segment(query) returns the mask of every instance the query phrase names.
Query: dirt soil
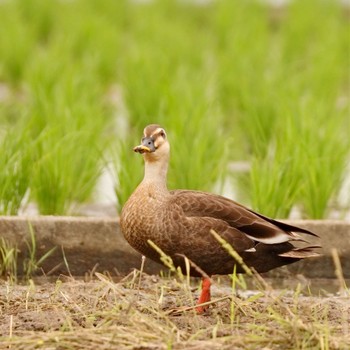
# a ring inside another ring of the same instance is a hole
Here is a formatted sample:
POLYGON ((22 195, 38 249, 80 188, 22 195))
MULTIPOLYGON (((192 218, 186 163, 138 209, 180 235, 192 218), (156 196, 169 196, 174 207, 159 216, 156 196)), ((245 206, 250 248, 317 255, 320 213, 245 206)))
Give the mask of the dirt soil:
POLYGON ((341 294, 324 292, 320 289, 317 295, 310 295, 310 289, 307 284, 298 284, 294 290, 278 289, 265 282, 263 288, 246 288, 244 280, 237 280, 235 284, 240 284, 240 288, 234 293, 229 278, 222 278, 215 280, 212 289, 213 302, 206 313, 202 315, 197 314, 194 307, 199 291, 199 281, 170 277, 147 276, 136 271, 118 282, 105 275, 97 274, 92 280, 86 281, 62 276, 54 281, 43 280, 24 284, 11 284, 5 281, 0 281, 0 349, 200 349, 350 349, 350 298, 347 290, 343 290, 341 294))

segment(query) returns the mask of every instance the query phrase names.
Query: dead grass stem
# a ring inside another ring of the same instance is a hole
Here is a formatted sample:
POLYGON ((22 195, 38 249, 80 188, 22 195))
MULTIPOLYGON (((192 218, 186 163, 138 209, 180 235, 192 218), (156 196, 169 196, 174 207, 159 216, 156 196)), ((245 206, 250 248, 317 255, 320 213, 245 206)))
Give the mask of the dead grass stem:
POLYGON ((197 282, 172 276, 167 277, 151 276, 136 271, 118 282, 114 282, 110 276, 96 273, 94 280, 85 281, 62 277, 54 283, 19 285, 0 282, 0 349, 113 349, 201 349, 205 347, 212 349, 255 349, 259 348, 280 349, 345 349, 350 346, 350 337, 348 325, 350 321, 350 303, 348 298, 341 296, 323 297, 305 296, 298 286, 296 291, 274 289, 242 292, 242 296, 238 297, 231 293, 230 283, 220 283, 214 278, 213 300, 209 303, 209 311, 204 315, 197 315, 194 309, 194 296, 197 282), (231 313, 234 304, 234 319, 231 313))

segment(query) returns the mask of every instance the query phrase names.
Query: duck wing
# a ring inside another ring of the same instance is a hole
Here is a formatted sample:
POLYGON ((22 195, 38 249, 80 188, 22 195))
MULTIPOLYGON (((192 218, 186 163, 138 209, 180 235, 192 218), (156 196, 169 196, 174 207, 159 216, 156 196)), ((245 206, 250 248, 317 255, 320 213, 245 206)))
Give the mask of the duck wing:
POLYGON ((181 207, 186 217, 194 217, 198 220, 212 218, 223 222, 227 224, 236 231, 243 233, 249 238, 254 241, 266 244, 277 244, 293 240, 304 240, 294 232, 299 232, 315 236, 317 235, 309 231, 302 228, 286 224, 259 214, 234 201, 219 195, 199 191, 185 190, 171 190, 172 200, 173 204, 181 207))

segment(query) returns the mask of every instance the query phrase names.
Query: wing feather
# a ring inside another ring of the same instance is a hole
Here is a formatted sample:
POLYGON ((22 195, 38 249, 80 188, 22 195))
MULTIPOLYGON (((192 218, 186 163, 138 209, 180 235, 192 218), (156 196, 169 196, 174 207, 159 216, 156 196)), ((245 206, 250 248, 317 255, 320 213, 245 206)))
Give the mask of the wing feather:
POLYGON ((199 191, 183 190, 175 190, 170 192, 172 195, 174 204, 180 206, 187 217, 208 217, 217 219, 227 223, 230 227, 243 233, 248 237, 255 241, 267 244, 276 244, 293 240, 303 240, 295 232, 300 232, 316 236, 315 234, 307 230, 280 222, 269 218, 257 213, 234 201, 219 195, 199 191))

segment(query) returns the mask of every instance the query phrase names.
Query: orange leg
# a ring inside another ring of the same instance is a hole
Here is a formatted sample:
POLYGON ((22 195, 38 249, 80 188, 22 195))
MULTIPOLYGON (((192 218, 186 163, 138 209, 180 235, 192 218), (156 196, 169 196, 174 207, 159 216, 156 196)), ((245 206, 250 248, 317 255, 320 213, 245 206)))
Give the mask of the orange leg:
MULTIPOLYGON (((202 289, 200 297, 197 304, 201 304, 210 301, 211 297, 211 296, 210 292, 211 282, 210 278, 202 277, 202 289)), ((197 313, 202 313, 208 309, 208 305, 204 305, 206 306, 197 306, 196 309, 197 313)))

